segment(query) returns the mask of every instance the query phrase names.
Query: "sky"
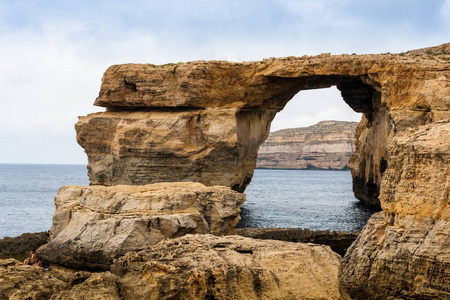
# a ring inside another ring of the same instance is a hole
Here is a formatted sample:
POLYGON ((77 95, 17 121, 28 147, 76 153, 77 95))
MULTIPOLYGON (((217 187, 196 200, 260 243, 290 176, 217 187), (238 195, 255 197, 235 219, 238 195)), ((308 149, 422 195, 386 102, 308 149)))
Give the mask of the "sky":
MULTIPOLYGON (((98 94, 103 73, 111 65, 125 63, 147 63, 160 64, 201 60, 253 61, 271 57, 314 55, 322 53, 341 54, 396 53, 450 42, 450 0, 204 0, 121 0, 80 0, 76 1, 50 0, 0 0, 0 134, 0 163, 87 164, 87 159, 82 148, 76 143, 74 125, 77 117, 104 110, 92 105, 98 94)), ((274 120, 271 130, 312 125, 322 120, 359 120, 360 116, 347 107, 334 87, 326 90, 301 91, 274 120)))

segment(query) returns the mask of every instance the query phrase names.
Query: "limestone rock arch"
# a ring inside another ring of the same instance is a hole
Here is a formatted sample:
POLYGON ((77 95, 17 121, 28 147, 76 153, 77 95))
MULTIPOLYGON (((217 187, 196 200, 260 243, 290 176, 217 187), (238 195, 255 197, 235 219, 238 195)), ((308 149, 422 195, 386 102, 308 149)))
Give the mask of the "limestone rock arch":
MULTIPOLYGON (((268 135, 271 121, 292 97, 301 90, 323 88, 335 85, 341 90, 344 99, 355 111, 364 113, 365 125, 372 134, 371 124, 384 117, 381 101, 381 84, 364 70, 350 70, 350 65, 357 57, 349 56, 332 57, 327 54, 318 57, 270 59, 259 62, 240 63, 218 62, 198 62, 161 66, 131 64, 111 67, 105 73, 100 94, 94 104, 107 107, 107 112, 82 117, 76 126, 78 142, 84 147, 89 159, 89 176, 92 184, 110 185, 123 184, 139 185, 156 182, 177 181, 196 181, 209 185, 225 185, 242 192, 250 181, 254 170, 258 148, 268 135), (309 66, 318 63, 313 69, 309 66)), ((354 159, 355 194, 364 201, 376 205, 381 175, 379 166, 385 143, 385 136, 375 152, 362 146, 358 147, 359 157, 354 159)))

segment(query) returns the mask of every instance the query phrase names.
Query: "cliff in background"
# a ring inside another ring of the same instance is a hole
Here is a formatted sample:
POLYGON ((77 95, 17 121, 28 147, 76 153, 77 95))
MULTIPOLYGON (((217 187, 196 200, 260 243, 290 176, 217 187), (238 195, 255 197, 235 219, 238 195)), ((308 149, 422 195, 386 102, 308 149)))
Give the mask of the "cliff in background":
POLYGON ((339 170, 348 169, 349 158, 355 150, 355 130, 358 122, 336 121, 323 121, 311 126, 279 130, 271 133, 265 142, 259 149, 256 168, 279 169, 326 169, 339 170))

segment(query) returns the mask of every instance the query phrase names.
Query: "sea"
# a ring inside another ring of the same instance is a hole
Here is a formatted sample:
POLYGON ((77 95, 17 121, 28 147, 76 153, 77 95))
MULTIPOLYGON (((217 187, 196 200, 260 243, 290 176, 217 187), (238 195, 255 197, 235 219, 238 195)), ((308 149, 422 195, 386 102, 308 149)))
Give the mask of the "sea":
MULTIPOLYGON (((351 231, 361 229, 367 221, 373 211, 361 204, 352 194, 350 171, 271 170, 263 169, 256 169, 251 183, 245 191, 247 200, 242 207, 241 220, 237 227, 250 227, 267 228, 272 227, 291 228, 298 227, 319 230, 342 230, 351 231)), ((46 165, 24 164, 0 164, 0 238, 17 236, 26 232, 38 232, 50 230, 54 209, 54 198, 60 187, 67 185, 89 185, 86 165, 46 165)))

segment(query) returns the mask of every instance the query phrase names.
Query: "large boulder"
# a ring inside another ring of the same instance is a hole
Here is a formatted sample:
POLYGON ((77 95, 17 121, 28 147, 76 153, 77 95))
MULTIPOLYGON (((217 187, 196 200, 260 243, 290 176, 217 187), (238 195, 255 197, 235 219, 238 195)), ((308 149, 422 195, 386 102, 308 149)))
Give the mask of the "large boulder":
POLYGON ((60 189, 55 199, 56 210, 54 214, 50 242, 38 249, 38 256, 45 261, 78 268, 108 269, 113 259, 130 251, 136 251, 149 248, 163 239, 177 237, 191 233, 210 233, 218 235, 234 234, 234 225, 239 221, 240 207, 245 200, 245 195, 231 190, 226 187, 207 187, 198 183, 164 183, 142 186, 115 186, 111 187, 95 186, 67 186, 60 189))
POLYGON ((121 294, 127 299, 278 299, 348 299, 346 293, 342 291, 339 284, 340 264, 340 257, 326 246, 254 239, 237 236, 188 235, 174 240, 164 240, 150 250, 128 253, 116 261, 111 271, 120 276, 122 285, 121 294))

